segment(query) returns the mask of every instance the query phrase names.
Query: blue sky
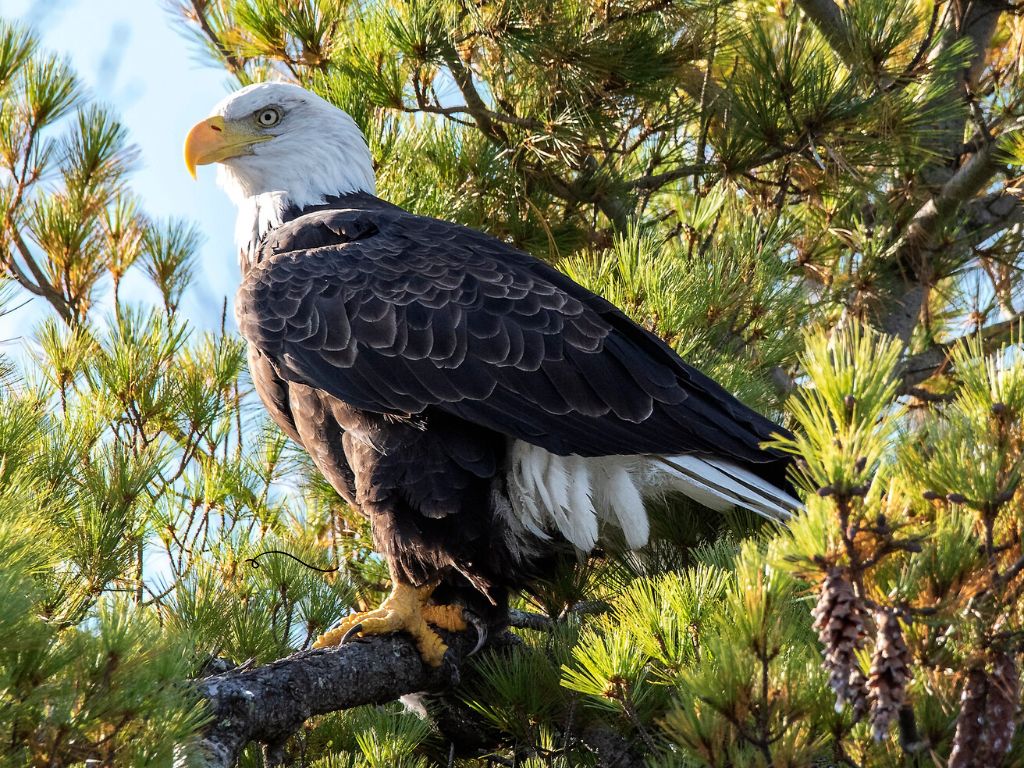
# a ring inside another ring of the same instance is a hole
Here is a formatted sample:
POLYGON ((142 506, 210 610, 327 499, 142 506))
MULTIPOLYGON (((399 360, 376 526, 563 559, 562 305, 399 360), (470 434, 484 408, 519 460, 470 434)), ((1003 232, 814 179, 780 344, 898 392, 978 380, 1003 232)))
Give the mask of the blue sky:
MULTIPOLYGON (((0 17, 25 23, 35 28, 45 49, 67 55, 91 95, 116 110, 142 154, 130 183, 152 217, 178 217, 194 222, 206 236, 198 258, 195 285, 182 305, 193 324, 213 329, 219 322, 223 297, 228 296, 229 306, 239 279, 232 240, 234 209, 216 185, 213 170, 201 167, 198 183, 189 177, 182 160, 182 144, 188 129, 234 86, 223 70, 202 59, 195 45, 172 20, 166 0, 0 0, 0 17)), ((153 296, 143 279, 136 279, 124 287, 142 299, 153 296)), ((13 319, 21 326, 41 315, 43 307, 27 307, 13 319)))

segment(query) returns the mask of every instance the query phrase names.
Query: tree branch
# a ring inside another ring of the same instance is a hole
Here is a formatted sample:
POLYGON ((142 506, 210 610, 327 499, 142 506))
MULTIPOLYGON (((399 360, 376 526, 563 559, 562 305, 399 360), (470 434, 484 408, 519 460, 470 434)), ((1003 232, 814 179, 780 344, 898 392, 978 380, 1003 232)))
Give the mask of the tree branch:
POLYGON ((971 246, 976 246, 1003 230, 1024 222, 1024 201, 1019 191, 1003 189, 971 200, 964 207, 966 223, 964 228, 966 243, 971 246))
POLYGON ((496 143, 507 144, 508 138, 503 129, 492 120, 489 109, 478 92, 473 82, 470 70, 461 63, 454 49, 444 56, 444 61, 466 103, 465 108, 476 123, 479 129, 489 138, 496 143))
POLYGON ((27 244, 19 231, 12 227, 8 232, 17 250, 21 255, 29 269, 36 277, 38 282, 33 282, 17 262, 14 252, 7 254, 3 264, 19 284, 31 293, 47 300, 54 308, 66 323, 71 324, 72 320, 72 313, 68 303, 64 296, 53 287, 37 264, 27 244))
POLYGON ((194 21, 198 25, 200 33, 205 37, 210 45, 221 57, 228 70, 239 80, 244 83, 246 78, 244 62, 227 48, 210 23, 207 13, 208 0, 190 0, 187 4, 183 4, 182 9, 184 15, 194 21))
POLYGON ((970 198, 974 197, 992 178, 998 168, 996 160, 996 141, 983 147, 953 174, 937 193, 914 213, 904 231, 894 256, 894 264, 905 273, 905 287, 901 295, 891 297, 891 309, 879 320, 882 329, 907 343, 919 321, 921 310, 927 300, 928 286, 931 279, 929 251, 934 245, 944 226, 970 198))
MULTIPOLYGON (((916 211, 903 229, 892 266, 900 278, 900 286, 889 299, 889 310, 878 319, 882 329, 908 343, 927 303, 932 276, 928 250, 946 222, 992 178, 997 167, 994 157, 994 140, 983 144, 969 161, 957 168, 961 155, 967 109, 959 111, 936 126, 933 145, 935 160, 919 170, 920 188, 931 192, 931 197, 916 211)), ((948 77, 955 79, 955 87, 950 90, 951 97, 966 103, 986 62, 989 47, 1000 13, 1006 6, 998 0, 977 0, 967 4, 964 14, 949 13, 943 30, 941 48, 946 49, 964 37, 971 41, 973 50, 965 70, 950 70, 948 77)))
MULTIPOLYGON (((447 108, 425 102, 414 105, 402 104, 400 109, 405 112, 414 114, 420 112, 448 117, 456 115, 465 115, 474 116, 474 111, 469 109, 468 105, 455 105, 447 108)), ((482 114, 491 120, 534 130, 544 130, 545 126, 539 121, 508 114, 493 111, 484 107, 479 107, 476 114, 482 114)), ((469 125, 471 123, 465 122, 461 124, 469 125)))
POLYGON ((995 159, 995 141, 983 147, 954 174, 939 191, 914 214, 907 227, 897 257, 905 264, 929 246, 942 227, 963 204, 979 192, 991 179, 999 167, 995 159))
POLYGON ((710 72, 693 64, 688 63, 681 66, 678 71, 678 81, 682 90, 696 102, 705 106, 717 119, 722 119, 727 111, 729 97, 727 92, 711 77, 710 72))
POLYGON ((237 669, 199 680, 196 685, 197 692, 207 702, 212 719, 200 741, 202 768, 231 768, 247 744, 257 742, 266 746, 268 752, 283 760, 283 745, 310 717, 369 704, 382 704, 414 692, 444 689, 458 682, 458 666, 476 639, 471 632, 445 636, 450 646, 446 664, 436 669, 424 665, 413 643, 404 635, 380 636, 335 648, 302 651, 256 669, 237 669))
POLYGON ((560 622, 564 622, 570 616, 581 616, 602 614, 611 610, 611 606, 606 602, 599 599, 579 602, 565 609, 559 616, 555 618, 542 614, 516 609, 509 609, 509 623, 510 627, 542 631, 553 631, 560 622))
POLYGON ((632 190, 656 190, 674 181, 699 174, 708 174, 713 172, 730 173, 748 172, 797 152, 799 148, 795 147, 783 147, 771 151, 753 160, 739 168, 728 169, 720 165, 703 163, 684 165, 662 173, 642 176, 631 180, 625 183, 626 188, 632 190))
MULTIPOLYGON (((900 387, 901 394, 912 394, 928 397, 923 392, 918 395, 916 386, 950 364, 950 353, 955 346, 973 334, 968 335, 942 344, 938 344, 920 353, 907 358, 901 366, 902 383, 900 387)), ((1024 321, 1024 314, 981 328, 977 333, 981 338, 986 353, 992 351, 1011 338, 1024 321)))
POLYGON ((859 64, 851 43, 851 37, 848 26, 838 5, 832 0, 796 0, 796 4, 812 22, 849 70, 855 70, 859 64))

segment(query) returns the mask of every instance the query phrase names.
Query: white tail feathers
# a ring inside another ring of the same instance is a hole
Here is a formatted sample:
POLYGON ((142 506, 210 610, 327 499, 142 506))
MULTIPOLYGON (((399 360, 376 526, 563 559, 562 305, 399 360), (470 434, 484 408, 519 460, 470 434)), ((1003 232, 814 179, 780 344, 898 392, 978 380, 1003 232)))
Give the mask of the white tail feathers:
POLYGON ((597 544, 602 524, 619 527, 628 546, 634 550, 647 544, 649 523, 643 499, 669 491, 678 491, 715 510, 722 511, 734 506, 743 507, 773 520, 786 520, 801 506, 798 500, 749 471, 725 461, 693 456, 611 456, 601 457, 559 456, 518 439, 511 446, 510 464, 506 479, 507 501, 497 498, 494 511, 503 520, 509 551, 523 559, 544 546, 556 532, 585 553, 597 544))
POLYGON ((648 537, 648 522, 634 472, 644 461, 638 457, 598 457, 560 456, 522 441, 515 441, 512 446, 510 469, 507 476, 507 487, 510 509, 502 513, 508 521, 511 549, 526 549, 531 538, 545 540, 556 530, 581 551, 590 551, 598 541, 600 523, 605 522, 620 527, 630 548, 637 548, 645 545, 648 537))
POLYGON ((712 509, 723 511, 734 506, 745 508, 771 520, 784 521, 790 518, 802 505, 797 499, 746 469, 722 460, 685 455, 670 457, 656 456, 652 458, 660 470, 661 479, 671 488, 712 509))

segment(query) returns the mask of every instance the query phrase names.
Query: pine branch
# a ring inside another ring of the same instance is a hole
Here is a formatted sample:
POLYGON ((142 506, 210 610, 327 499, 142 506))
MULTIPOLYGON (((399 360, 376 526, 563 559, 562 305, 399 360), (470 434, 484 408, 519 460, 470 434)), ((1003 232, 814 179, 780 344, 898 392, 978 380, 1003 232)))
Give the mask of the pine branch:
MULTIPOLYGON (((918 391, 916 386, 951 364, 950 357, 952 350, 967 338, 966 336, 945 343, 935 345, 928 349, 907 359, 902 366, 902 383, 900 389, 901 394, 927 395, 918 391)), ((1006 320, 984 327, 977 332, 981 337, 985 351, 990 352, 1008 341, 1024 322, 1024 313, 1006 320)))
POLYGON ((555 618, 542 614, 516 609, 509 609, 509 626, 516 628, 529 629, 539 631, 551 631, 555 629, 559 622, 563 622, 571 616, 581 616, 602 614, 611 610, 611 606, 606 602, 601 600, 590 600, 579 602, 565 609, 559 616, 555 618))
POLYGON ((254 669, 237 669, 200 680, 196 686, 198 693, 208 704, 212 720, 200 741, 201 768, 231 768, 248 743, 255 742, 265 745, 267 753, 283 757, 283 745, 310 717, 369 704, 382 704, 411 693, 448 688, 458 682, 458 666, 475 641, 472 632, 447 637, 450 646, 449 659, 442 668, 434 669, 423 664, 413 643, 404 635, 381 636, 348 644, 337 648, 301 651, 285 658, 254 669))
POLYGON ((218 53, 229 71, 240 81, 245 82, 244 61, 230 51, 213 28, 209 20, 207 13, 208 0, 191 0, 182 6, 183 13, 197 24, 201 35, 205 37, 212 49, 218 53))
POLYGON ((515 609, 509 609, 509 622, 511 627, 541 631, 551 631, 554 627, 556 622, 546 615, 515 609))
POLYGON ((656 190, 674 181, 684 178, 699 175, 728 171, 733 174, 749 172, 799 151, 798 147, 787 146, 772 150, 742 166, 726 169, 720 165, 699 163, 685 165, 662 173, 647 175, 628 181, 625 185, 628 189, 641 190, 656 190))
POLYGON ((969 201, 964 207, 966 222, 964 229, 967 245, 976 246, 1004 230, 1024 222, 1024 201, 1019 193, 1003 189, 969 201))
MULTIPOLYGON (((881 328, 908 343, 918 323, 929 294, 930 266, 926 250, 948 220, 993 177, 997 169, 994 139, 983 144, 969 161, 954 170, 962 152, 966 118, 966 111, 936 126, 935 161, 922 168, 918 174, 923 188, 936 190, 928 201, 916 211, 905 228, 892 266, 902 274, 902 288, 890 298, 891 310, 880 318, 881 328)), ((965 38, 972 42, 972 54, 965 70, 949 70, 948 77, 955 79, 955 93, 967 100, 985 64, 989 45, 999 17, 1006 6, 995 0, 981 0, 968 4, 963 14, 949 13, 942 33, 944 49, 965 38)))
POLYGON ((9 253, 4 260, 4 265, 19 284, 31 293, 44 299, 52 305, 59 315, 66 323, 71 324, 73 317, 70 306, 64 296, 53 287, 37 264, 27 244, 19 232, 12 228, 9 232, 17 250, 38 282, 34 282, 19 265, 13 253, 9 253))
POLYGON ((846 66, 851 70, 855 70, 858 65, 857 57, 851 43, 851 37, 849 29, 841 9, 833 0, 796 0, 796 4, 811 20, 846 66))
POLYGON ((915 213, 907 227, 897 256, 901 263, 909 263, 919 256, 930 244, 943 227, 966 201, 975 196, 994 176, 999 166, 996 160, 995 142, 991 142, 982 148, 956 172, 942 188, 915 213))
POLYGON ((955 172, 936 194, 915 212, 905 229, 895 254, 894 263, 906 276, 903 293, 892 298, 890 311, 880 319, 882 329, 907 343, 919 321, 921 310, 928 296, 927 286, 931 278, 930 250, 944 227, 969 199, 975 196, 992 179, 999 167, 996 161, 996 141, 985 146, 955 172))
POLYGON ((683 64, 678 71, 678 82, 683 91, 698 104, 702 105, 717 119, 723 120, 728 111, 729 94, 714 80, 709 71, 692 64, 683 64))
MULTIPOLYGON (((435 114, 445 117, 451 117, 459 115, 467 115, 474 116, 474 111, 465 105, 459 105, 444 107, 430 103, 423 99, 414 106, 406 104, 401 105, 401 111, 414 114, 420 112, 430 114, 435 114)), ((493 121, 505 123, 533 130, 544 130, 544 125, 539 121, 494 111, 483 107, 478 107, 476 113, 484 116, 493 121)))
POLYGON ((466 103, 465 108, 482 132, 495 143, 507 144, 508 138, 502 127, 495 124, 485 103, 474 85, 471 72, 461 61, 454 49, 445 54, 444 61, 466 103))

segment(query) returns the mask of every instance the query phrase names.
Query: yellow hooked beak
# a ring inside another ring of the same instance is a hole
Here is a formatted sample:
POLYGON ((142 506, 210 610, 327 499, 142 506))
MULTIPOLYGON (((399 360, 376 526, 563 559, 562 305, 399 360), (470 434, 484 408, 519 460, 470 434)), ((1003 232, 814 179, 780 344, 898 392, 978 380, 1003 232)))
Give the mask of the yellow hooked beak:
POLYGON ((252 145, 275 138, 271 135, 261 134, 249 126, 233 122, 226 122, 222 116, 213 116, 196 124, 189 132, 185 140, 184 151, 185 164, 191 176, 195 179, 197 166, 220 161, 249 153, 252 145))

